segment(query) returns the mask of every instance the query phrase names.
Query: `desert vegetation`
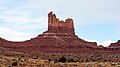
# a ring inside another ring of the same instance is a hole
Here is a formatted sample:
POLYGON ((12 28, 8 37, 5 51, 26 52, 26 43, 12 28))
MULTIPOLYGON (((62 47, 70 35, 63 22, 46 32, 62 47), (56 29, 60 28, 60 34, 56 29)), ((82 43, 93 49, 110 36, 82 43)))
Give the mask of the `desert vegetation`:
MULTIPOLYGON (((48 54, 50 55, 49 57, 46 55, 45 54, 44 57, 40 56, 28 57, 23 56, 19 57, 11 56, 0 55, 0 67, 47 67, 45 66, 50 67, 120 67, 120 62, 114 61, 112 60, 113 58, 110 60, 110 58, 107 58, 104 56, 106 59, 102 59, 104 58, 100 55, 89 55, 89 57, 86 55, 84 55, 84 58, 82 54, 81 56, 75 55, 66 54, 64 55, 60 54, 54 55, 56 54, 48 54), (45 56, 47 57, 49 58, 44 58, 46 57, 45 56), (60 56, 57 56, 58 55, 60 56)), ((114 56, 114 60, 115 58, 116 57, 118 56, 114 56)))

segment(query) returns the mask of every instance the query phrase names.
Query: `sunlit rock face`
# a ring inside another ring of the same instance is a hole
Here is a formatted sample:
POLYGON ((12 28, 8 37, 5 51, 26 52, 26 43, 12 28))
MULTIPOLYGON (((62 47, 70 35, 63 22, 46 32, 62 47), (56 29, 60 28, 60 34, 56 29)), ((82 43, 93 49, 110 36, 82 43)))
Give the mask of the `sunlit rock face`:
POLYGON ((51 12, 48 14, 48 31, 45 32, 48 33, 53 33, 62 34, 75 35, 74 28, 73 20, 70 18, 68 18, 64 21, 60 21, 59 18, 56 18, 56 15, 51 12))

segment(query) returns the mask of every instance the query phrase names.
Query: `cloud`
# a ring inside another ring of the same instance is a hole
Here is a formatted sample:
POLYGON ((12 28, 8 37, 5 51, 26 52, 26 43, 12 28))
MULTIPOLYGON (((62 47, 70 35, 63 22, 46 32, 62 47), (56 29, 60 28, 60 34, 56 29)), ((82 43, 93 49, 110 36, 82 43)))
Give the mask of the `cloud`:
POLYGON ((16 36, 21 35, 26 35, 28 33, 25 33, 14 31, 10 29, 2 27, 0 27, 0 30, 1 34, 5 34, 9 33, 9 35, 18 35, 16 36))
POLYGON ((93 42, 97 42, 98 45, 101 45, 107 47, 112 43, 116 42, 114 41, 108 40, 104 41, 92 40, 87 40, 85 41, 93 42))
POLYGON ((1 27, 0 28, 0 37, 2 37, 8 40, 13 41, 22 41, 30 39, 30 37, 36 36, 31 33, 27 33, 15 31, 7 28, 1 27))
POLYGON ((4 21, 6 22, 19 23, 23 23, 30 22, 32 20, 29 18, 17 16, 4 16, 6 17, 1 17, 0 19, 6 20, 4 21))
POLYGON ((24 30, 22 31, 27 30, 28 31, 32 29, 44 29, 44 31, 47 27, 47 20, 46 19, 48 18, 44 18, 41 16, 36 16, 38 15, 34 16, 33 17, 33 13, 32 15, 31 12, 26 10, 22 11, 24 9, 19 8, 21 9, 7 10, 6 12, 6 10, 2 12, 5 14, 1 15, 0 16, 0 20, 3 20, 1 21, 0 22, 4 23, 3 24, 3 26, 5 26, 11 29, 13 29, 24 30))
POLYGON ((28 3, 27 4, 28 6, 26 7, 31 7, 31 9, 42 12, 44 13, 45 12, 48 13, 46 12, 53 10, 51 11, 57 12, 58 15, 62 18, 66 17, 64 16, 68 17, 72 17, 76 20, 74 20, 76 24, 76 25, 85 26, 95 24, 93 25, 100 24, 98 25, 103 24, 113 25, 113 24, 117 25, 119 22, 117 21, 120 21, 119 16, 120 18, 120 9, 118 9, 120 6, 119 2, 120 2, 119 0, 113 0, 115 1, 111 0, 75 0, 77 1, 69 0, 64 0, 50 1, 34 0, 35 1, 31 0, 27 0, 28 3), (74 5, 70 5, 74 3, 75 3, 74 5), (43 11, 44 9, 44 12, 43 11))
POLYGON ((6 0, 0 0, 0 4, 4 2, 6 0))
POLYGON ((34 10, 34 9, 29 7, 29 6, 26 5, 28 4, 23 1, 25 0, 21 0, 21 2, 18 1, 18 2, 14 0, 12 1, 10 1, 4 0, 4 3, 3 0, 1 0, 0 1, 1 5, 0 6, 0 37, 1 37, 8 40, 13 41, 22 41, 27 40, 31 38, 36 37, 39 33, 40 35, 40 31, 38 34, 38 30, 41 31, 41 30, 45 30, 47 27, 47 22, 46 18, 41 17, 44 16, 39 14, 41 13, 36 13, 36 11, 39 12, 38 10, 34 10))
POLYGON ((37 19, 31 17, 30 11, 26 11, 24 10, 23 12, 21 8, 21 10, 17 9, 12 9, 14 10, 4 10, 1 12, 2 16, 1 14, 0 19, 5 20, 5 22, 19 23, 23 23, 34 22, 32 21, 37 19), (3 14, 2 15, 2 13, 3 13, 3 14))
POLYGON ((32 18, 24 16, 0 16, 0 20, 1 19, 8 23, 14 23, 12 24, 17 23, 25 24, 28 23, 36 23, 43 22, 47 19, 44 19, 40 17, 36 18, 32 18))

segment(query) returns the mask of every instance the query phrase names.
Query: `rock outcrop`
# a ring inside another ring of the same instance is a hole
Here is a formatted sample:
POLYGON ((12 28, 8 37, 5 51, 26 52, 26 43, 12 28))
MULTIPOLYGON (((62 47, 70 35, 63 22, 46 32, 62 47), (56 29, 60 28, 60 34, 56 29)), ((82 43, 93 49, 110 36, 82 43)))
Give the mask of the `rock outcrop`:
POLYGON ((95 42, 88 42, 80 38, 79 39, 77 35, 75 35, 75 33, 74 24, 72 19, 69 18, 64 21, 60 21, 57 17, 56 19, 56 15, 51 12, 48 15, 48 30, 34 38, 33 38, 30 40, 25 41, 21 42, 14 42, 5 40, 1 38, 0 39, 0 44, 2 44, 2 46, 9 49, 14 51, 25 52, 43 53, 78 53, 78 54, 82 53, 86 54, 87 53, 98 53, 113 54, 113 53, 120 54, 120 40, 116 43, 112 43, 109 47, 97 46, 97 43, 95 42))
POLYGON ((119 40, 115 43, 110 43, 112 44, 108 47, 119 48, 120 48, 120 40, 119 40))
POLYGON ((74 26, 73 21, 71 18, 68 18, 64 21, 60 21, 57 17, 56 19, 56 15, 51 12, 48 14, 48 31, 45 32, 48 33, 56 33, 65 34, 74 35, 75 34, 74 30, 74 26))

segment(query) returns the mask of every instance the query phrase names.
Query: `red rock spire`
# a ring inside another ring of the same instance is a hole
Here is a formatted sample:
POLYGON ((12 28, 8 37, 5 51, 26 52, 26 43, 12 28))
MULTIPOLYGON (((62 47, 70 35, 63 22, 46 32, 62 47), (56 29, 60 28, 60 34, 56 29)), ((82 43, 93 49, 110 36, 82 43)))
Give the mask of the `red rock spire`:
POLYGON ((70 18, 68 18, 64 21, 59 21, 59 20, 57 17, 56 19, 56 15, 52 13, 54 12, 50 12, 48 15, 48 32, 55 33, 64 33, 71 34, 75 34, 74 31, 74 27, 73 20, 70 18))

